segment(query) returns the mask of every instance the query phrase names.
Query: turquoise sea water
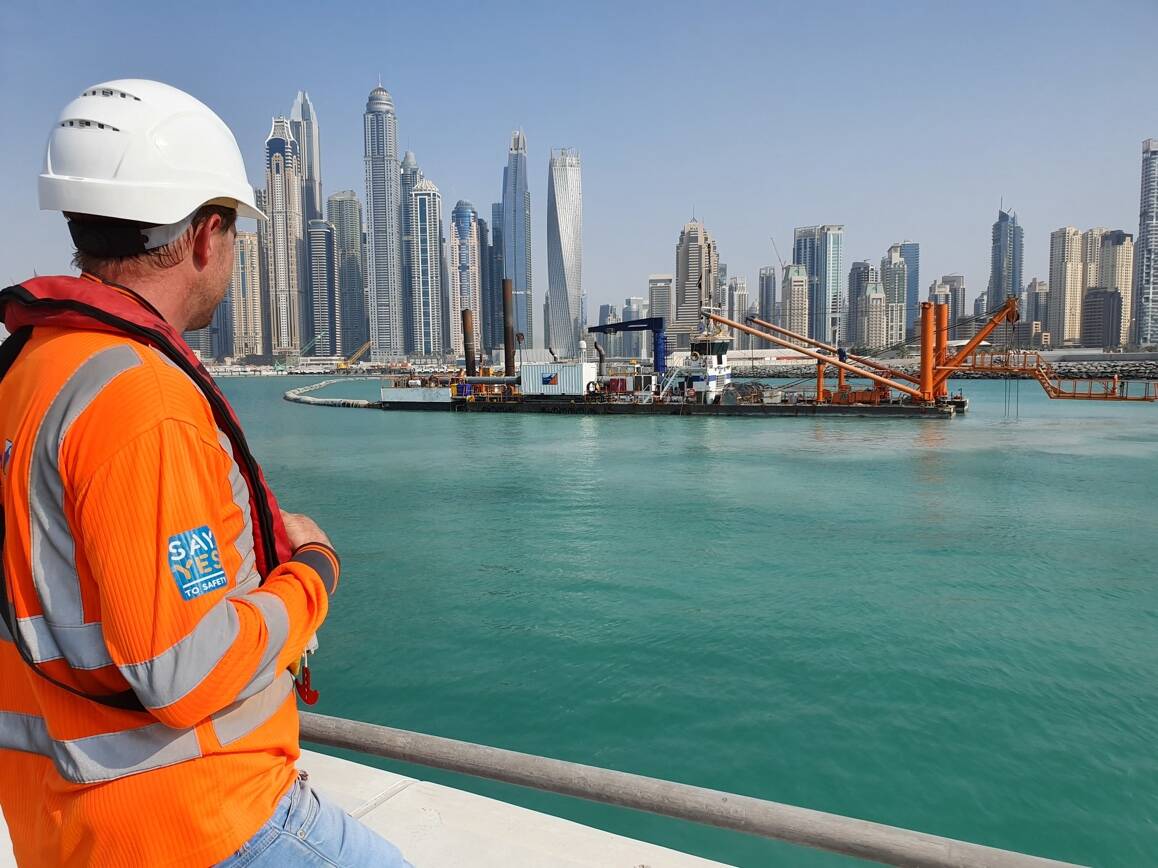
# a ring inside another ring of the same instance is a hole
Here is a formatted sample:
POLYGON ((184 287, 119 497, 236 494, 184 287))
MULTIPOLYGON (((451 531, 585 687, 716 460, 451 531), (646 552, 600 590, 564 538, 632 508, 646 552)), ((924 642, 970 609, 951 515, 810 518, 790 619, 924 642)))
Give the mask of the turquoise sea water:
MULTIPOLYGON (((965 382, 972 412, 954 420, 599 418, 398 413, 307 407, 281 401, 282 390, 307 381, 266 378, 223 382, 285 507, 314 514, 342 553, 345 573, 314 659, 322 712, 711 787, 1087 864, 1140 865, 1158 863, 1158 407, 1047 401, 1036 383, 1021 383, 1007 417, 1005 382, 965 382)), ((851 860, 694 825, 382 761, 381 765, 735 864, 847 865, 851 860)), ((374 396, 372 383, 349 383, 320 394, 374 396)))

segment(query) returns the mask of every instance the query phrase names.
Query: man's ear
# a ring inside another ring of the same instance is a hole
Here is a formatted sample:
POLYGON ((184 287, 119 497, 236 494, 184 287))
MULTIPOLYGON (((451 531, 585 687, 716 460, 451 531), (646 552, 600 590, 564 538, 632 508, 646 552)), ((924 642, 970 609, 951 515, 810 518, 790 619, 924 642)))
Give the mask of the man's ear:
POLYGON ((213 255, 216 249, 216 245, 227 242, 225 234, 220 231, 223 224, 223 219, 219 214, 213 213, 195 227, 193 231, 193 240, 191 252, 194 267, 199 271, 204 270, 213 260, 213 255))

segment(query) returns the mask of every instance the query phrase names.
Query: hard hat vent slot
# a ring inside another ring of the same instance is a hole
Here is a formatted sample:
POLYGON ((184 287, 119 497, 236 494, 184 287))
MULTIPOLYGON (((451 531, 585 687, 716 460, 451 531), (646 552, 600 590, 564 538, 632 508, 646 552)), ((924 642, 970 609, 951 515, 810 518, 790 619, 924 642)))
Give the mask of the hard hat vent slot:
POLYGON ((88 129, 95 129, 120 132, 120 129, 108 124, 95 121, 80 119, 71 119, 59 122, 61 127, 88 129))
POLYGON ((83 96, 118 97, 124 99, 130 99, 141 102, 140 98, 128 93, 116 89, 104 88, 95 88, 85 92, 81 95, 83 96))

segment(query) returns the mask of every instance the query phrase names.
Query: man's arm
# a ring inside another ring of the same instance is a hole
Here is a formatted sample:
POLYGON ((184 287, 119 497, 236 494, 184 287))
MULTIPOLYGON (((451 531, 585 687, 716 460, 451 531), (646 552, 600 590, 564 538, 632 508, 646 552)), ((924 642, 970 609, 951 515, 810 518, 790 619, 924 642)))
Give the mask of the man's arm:
POLYGON ((195 425, 168 418, 123 446, 86 480, 77 498, 75 514, 77 544, 84 552, 98 590, 104 638, 113 661, 144 705, 161 721, 172 727, 191 727, 234 702, 260 691, 298 657, 327 614, 329 594, 337 587, 339 563, 332 549, 320 540, 300 547, 291 560, 275 568, 259 588, 251 565, 252 535, 244 532, 248 518, 235 503, 230 478, 233 460, 216 442, 206 442, 195 425))

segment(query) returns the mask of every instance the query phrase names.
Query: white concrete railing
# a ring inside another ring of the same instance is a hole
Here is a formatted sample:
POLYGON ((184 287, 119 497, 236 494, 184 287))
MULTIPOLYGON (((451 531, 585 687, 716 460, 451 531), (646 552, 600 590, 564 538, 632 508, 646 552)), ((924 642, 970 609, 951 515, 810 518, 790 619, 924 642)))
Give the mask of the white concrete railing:
POLYGON ((1048 868, 1070 864, 847 817, 714 790, 335 717, 305 712, 301 713, 301 738, 305 741, 446 770, 701 823, 896 866, 930 866, 934 868, 1048 868))

